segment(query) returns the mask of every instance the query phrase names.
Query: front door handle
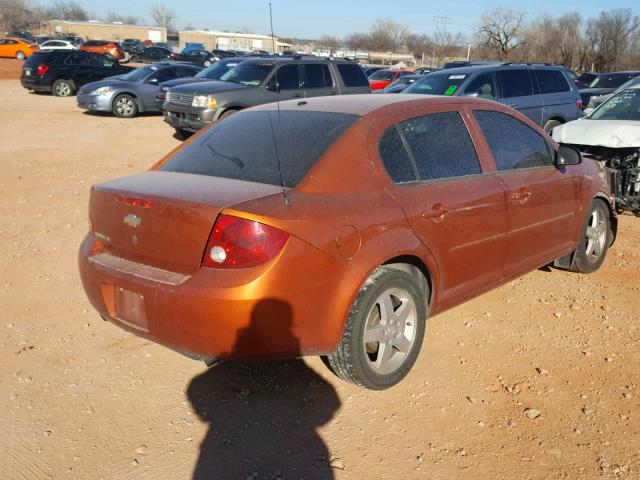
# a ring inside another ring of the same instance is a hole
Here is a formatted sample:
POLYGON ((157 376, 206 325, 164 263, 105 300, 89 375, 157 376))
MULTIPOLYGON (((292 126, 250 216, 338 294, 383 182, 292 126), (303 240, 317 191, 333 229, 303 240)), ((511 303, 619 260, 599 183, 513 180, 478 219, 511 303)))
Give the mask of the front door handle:
POLYGON ((512 194, 512 200, 517 201, 524 202, 528 200, 531 196, 532 195, 530 191, 526 188, 522 188, 512 194))
POLYGON ((423 219, 427 220, 431 220, 435 222, 441 221, 449 211, 448 209, 444 207, 441 203, 437 203, 432 206, 431 210, 423 211, 420 216, 423 219))

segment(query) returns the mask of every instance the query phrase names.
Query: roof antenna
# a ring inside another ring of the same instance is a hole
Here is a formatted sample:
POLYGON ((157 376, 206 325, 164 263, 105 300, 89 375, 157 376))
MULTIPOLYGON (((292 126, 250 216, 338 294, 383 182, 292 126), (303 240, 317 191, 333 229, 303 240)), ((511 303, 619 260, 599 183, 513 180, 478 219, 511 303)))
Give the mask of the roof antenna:
MULTIPOLYGON (((284 203, 286 206, 290 205, 282 171, 279 155, 276 136, 271 116, 269 111, 267 111, 274 144, 275 153, 283 195, 284 203)), ((276 45, 273 27, 272 8, 271 2, 269 2, 269 11, 272 45, 273 53, 273 57, 276 85, 279 85, 277 76, 276 61, 276 45)), ((278 86, 277 96, 278 94, 277 101, 278 123, 279 129, 281 129, 280 104, 279 96, 280 92, 278 86)))

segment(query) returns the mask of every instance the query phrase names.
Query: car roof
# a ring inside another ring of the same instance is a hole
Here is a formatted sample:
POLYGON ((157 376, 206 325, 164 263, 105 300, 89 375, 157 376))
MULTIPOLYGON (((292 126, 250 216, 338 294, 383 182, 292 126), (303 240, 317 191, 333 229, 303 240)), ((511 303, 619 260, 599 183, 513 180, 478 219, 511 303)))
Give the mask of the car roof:
POLYGON ((316 61, 348 64, 352 64, 356 65, 355 63, 348 60, 338 59, 329 59, 321 57, 283 56, 278 57, 268 56, 247 56, 245 61, 250 62, 273 62, 277 63, 290 62, 303 62, 316 61))
POLYGON ((474 64, 460 67, 443 69, 430 73, 435 75, 442 74, 440 75, 460 74, 470 74, 482 71, 496 69, 505 69, 529 67, 536 69, 545 69, 566 70, 566 68, 562 66, 547 64, 525 63, 504 63, 494 62, 496 63, 474 64))
POLYGON ((384 109, 391 113, 403 111, 407 108, 413 108, 428 105, 443 105, 447 104, 456 105, 473 103, 480 104, 495 105, 495 102, 474 98, 400 93, 392 95, 353 94, 347 95, 305 98, 302 102, 298 99, 290 100, 253 107, 252 110, 298 110, 303 109, 307 111, 328 112, 341 113, 362 116, 384 109))

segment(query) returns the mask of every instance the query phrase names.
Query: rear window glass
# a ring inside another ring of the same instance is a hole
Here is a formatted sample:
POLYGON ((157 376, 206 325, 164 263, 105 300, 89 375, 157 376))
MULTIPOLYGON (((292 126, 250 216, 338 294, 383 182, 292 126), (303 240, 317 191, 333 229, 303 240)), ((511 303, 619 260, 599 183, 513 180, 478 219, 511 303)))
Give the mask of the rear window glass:
POLYGON ((304 87, 309 89, 312 88, 319 88, 332 87, 333 85, 331 74, 327 65, 325 64, 304 64, 303 67, 305 75, 304 83, 304 87))
POLYGON ((379 144, 379 153, 385 167, 394 183, 405 183, 412 182, 417 180, 417 175, 401 136, 396 125, 394 125, 386 130, 381 137, 379 144))
POLYGON ((369 83, 367 78, 361 67, 355 64, 345 63, 337 63, 336 66, 346 87, 369 87, 369 83))
POLYGON ((404 93, 426 94, 439 95, 445 95, 449 96, 454 95, 457 91, 459 86, 464 82, 467 77, 467 74, 443 74, 439 75, 429 75, 420 80, 417 81, 405 89, 404 93))
POLYGON ((25 67, 34 67, 41 64, 45 64, 49 65, 57 62, 64 58, 65 53, 50 52, 36 52, 27 59, 24 64, 25 67))
POLYGON ((467 176, 481 173, 481 167, 473 144, 467 129, 460 115, 456 112, 443 112, 424 116, 401 122, 398 126, 400 131, 405 138, 414 159, 421 181, 467 176))
POLYGON ((502 90, 502 98, 509 98, 534 95, 530 76, 528 70, 505 70, 498 73, 499 74, 502 90))
POLYGON ((630 79, 639 75, 635 72, 631 72, 629 73, 620 73, 606 74, 600 75, 596 78, 593 81, 589 86, 589 88, 617 88, 630 79))
POLYGON ((557 93, 570 91, 571 89, 564 75, 559 70, 535 70, 534 74, 537 80, 541 94, 557 93))
POLYGON ((240 112, 213 125, 198 138, 176 153, 160 170, 220 177, 274 185, 280 185, 278 157, 285 186, 290 187, 297 185, 329 146, 350 126, 358 120, 359 116, 329 112, 273 111, 247 111, 240 112))

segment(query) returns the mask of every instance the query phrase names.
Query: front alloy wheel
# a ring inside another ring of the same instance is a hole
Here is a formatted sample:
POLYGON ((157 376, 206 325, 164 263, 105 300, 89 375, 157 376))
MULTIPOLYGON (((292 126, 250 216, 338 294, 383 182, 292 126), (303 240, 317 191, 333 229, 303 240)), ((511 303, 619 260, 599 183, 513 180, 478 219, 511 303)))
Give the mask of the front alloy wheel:
POLYGON ((571 266, 571 270, 583 273, 590 273, 596 271, 602 264, 606 256, 607 251, 611 241, 611 236, 610 213, 608 208, 602 200, 597 199, 592 202, 591 207, 585 221, 578 246, 575 251, 573 261, 571 266))
POLYGON ((132 96, 125 94, 120 95, 114 100, 112 109, 115 116, 122 118, 131 118, 137 115, 138 110, 137 105, 135 100, 132 96))

